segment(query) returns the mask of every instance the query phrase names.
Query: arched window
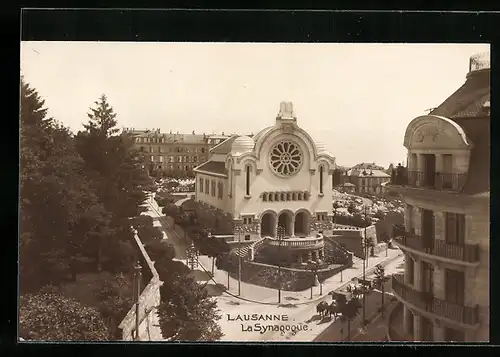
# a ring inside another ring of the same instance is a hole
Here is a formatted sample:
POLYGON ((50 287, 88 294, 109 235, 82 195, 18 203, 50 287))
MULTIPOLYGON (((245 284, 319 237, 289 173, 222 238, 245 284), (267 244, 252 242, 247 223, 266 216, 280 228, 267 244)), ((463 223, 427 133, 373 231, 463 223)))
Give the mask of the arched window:
POLYGON ((324 176, 323 178, 324 172, 324 168, 325 167, 321 166, 319 168, 319 181, 320 188, 319 186, 320 192, 320 194, 323 194, 323 188, 324 176))
POLYGON ((285 201, 286 199, 286 194, 285 193, 281 193, 281 201, 285 201))
POLYGON ((248 164, 245 168, 246 182, 246 195, 249 196, 250 196, 250 167, 248 164))
POLYGON ((274 195, 274 201, 279 201, 279 195, 280 194, 276 193, 274 195))
POLYGON ((263 193, 262 200, 263 198, 263 202, 267 202, 268 201, 267 197, 267 193, 263 193))

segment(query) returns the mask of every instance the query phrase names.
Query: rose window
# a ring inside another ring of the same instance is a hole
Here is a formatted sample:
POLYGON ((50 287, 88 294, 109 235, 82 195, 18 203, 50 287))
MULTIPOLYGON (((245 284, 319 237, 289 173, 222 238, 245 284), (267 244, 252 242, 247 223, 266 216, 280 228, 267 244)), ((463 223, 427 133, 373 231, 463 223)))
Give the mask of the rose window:
POLYGON ((302 153, 298 145, 290 141, 284 141, 277 144, 271 149, 270 158, 270 164, 272 168, 276 173, 280 175, 289 176, 295 173, 300 169, 302 162, 302 153))

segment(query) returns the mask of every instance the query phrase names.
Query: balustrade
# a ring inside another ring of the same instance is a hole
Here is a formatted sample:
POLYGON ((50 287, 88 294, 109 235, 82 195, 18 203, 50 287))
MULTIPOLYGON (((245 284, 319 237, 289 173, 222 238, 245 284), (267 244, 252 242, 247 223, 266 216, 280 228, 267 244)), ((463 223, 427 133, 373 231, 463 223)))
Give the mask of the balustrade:
POLYGON ((406 232, 404 226, 398 225, 393 225, 393 235, 396 242, 404 247, 406 247, 429 254, 439 256, 445 258, 462 261, 470 263, 474 263, 479 262, 479 244, 455 244, 449 243, 443 240, 435 239, 424 239, 424 237, 413 234, 409 232, 406 232))
POLYGON ((396 274, 392 276, 392 286, 393 292, 401 298, 403 302, 407 302, 422 310, 463 324, 474 325, 479 322, 478 310, 478 306, 466 306, 445 300, 437 298, 428 293, 415 290, 409 286, 404 284, 404 274, 396 274))
POLYGON ((401 168, 392 174, 390 184, 394 185, 405 186, 416 188, 423 188, 439 190, 459 191, 465 183, 466 178, 466 174, 462 173, 443 173, 437 172, 415 171, 409 171, 405 168, 401 168))

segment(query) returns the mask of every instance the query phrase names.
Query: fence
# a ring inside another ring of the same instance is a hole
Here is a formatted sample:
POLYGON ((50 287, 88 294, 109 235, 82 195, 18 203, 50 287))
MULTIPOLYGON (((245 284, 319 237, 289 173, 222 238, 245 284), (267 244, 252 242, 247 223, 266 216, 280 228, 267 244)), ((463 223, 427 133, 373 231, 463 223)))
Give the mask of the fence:
MULTIPOLYGON (((160 329, 156 310, 160 303, 160 288, 163 284, 154 266, 154 262, 150 258, 136 232, 134 235, 135 242, 140 252, 141 260, 143 265, 142 269, 145 276, 151 276, 149 281, 142 291, 139 298, 139 331, 138 335, 140 341, 149 341, 162 340, 161 330, 160 329)), ((119 328, 122 332, 122 340, 127 341, 133 340, 136 333, 136 306, 134 304, 120 324, 119 328)))

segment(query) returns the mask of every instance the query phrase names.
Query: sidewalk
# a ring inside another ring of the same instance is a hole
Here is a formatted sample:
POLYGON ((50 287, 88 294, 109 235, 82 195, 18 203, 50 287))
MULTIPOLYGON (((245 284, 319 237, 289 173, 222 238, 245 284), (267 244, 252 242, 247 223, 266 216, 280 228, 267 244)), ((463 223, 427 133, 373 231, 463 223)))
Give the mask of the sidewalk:
MULTIPOLYGON (((282 291, 281 295, 283 304, 291 303, 296 304, 310 304, 314 302, 318 302, 327 296, 329 292, 336 290, 345 286, 354 278, 362 278, 363 259, 356 259, 352 267, 344 270, 341 274, 337 274, 329 278, 322 282, 322 293, 320 296, 320 286, 313 287, 313 299, 310 299, 310 288, 298 292, 282 291), (342 274, 342 282, 340 279, 342 274)), ((242 281, 240 284, 241 288, 241 294, 239 297, 250 302, 278 305, 277 290, 247 283, 242 281)), ((389 249, 387 258, 385 255, 385 251, 378 254, 377 256, 368 258, 365 273, 367 275, 371 274, 374 270, 376 265, 380 264, 385 265, 398 258, 403 254, 399 249, 389 249)), ((164 227, 167 233, 169 243, 173 244, 176 251, 176 258, 181 261, 185 262, 185 253, 186 245, 183 238, 179 237, 178 233, 169 227, 164 227)), ((221 284, 227 288, 228 284, 228 275, 226 271, 215 268, 213 278, 217 284, 221 284)), ((212 265, 212 259, 207 256, 199 256, 198 261, 202 266, 201 270, 205 270, 211 273, 212 265)), ((238 279, 229 276, 229 286, 228 293, 238 296, 238 279)), ((151 198, 150 202, 155 208, 156 212, 152 211, 151 213, 160 216, 161 210, 158 206, 155 200, 151 198)))

